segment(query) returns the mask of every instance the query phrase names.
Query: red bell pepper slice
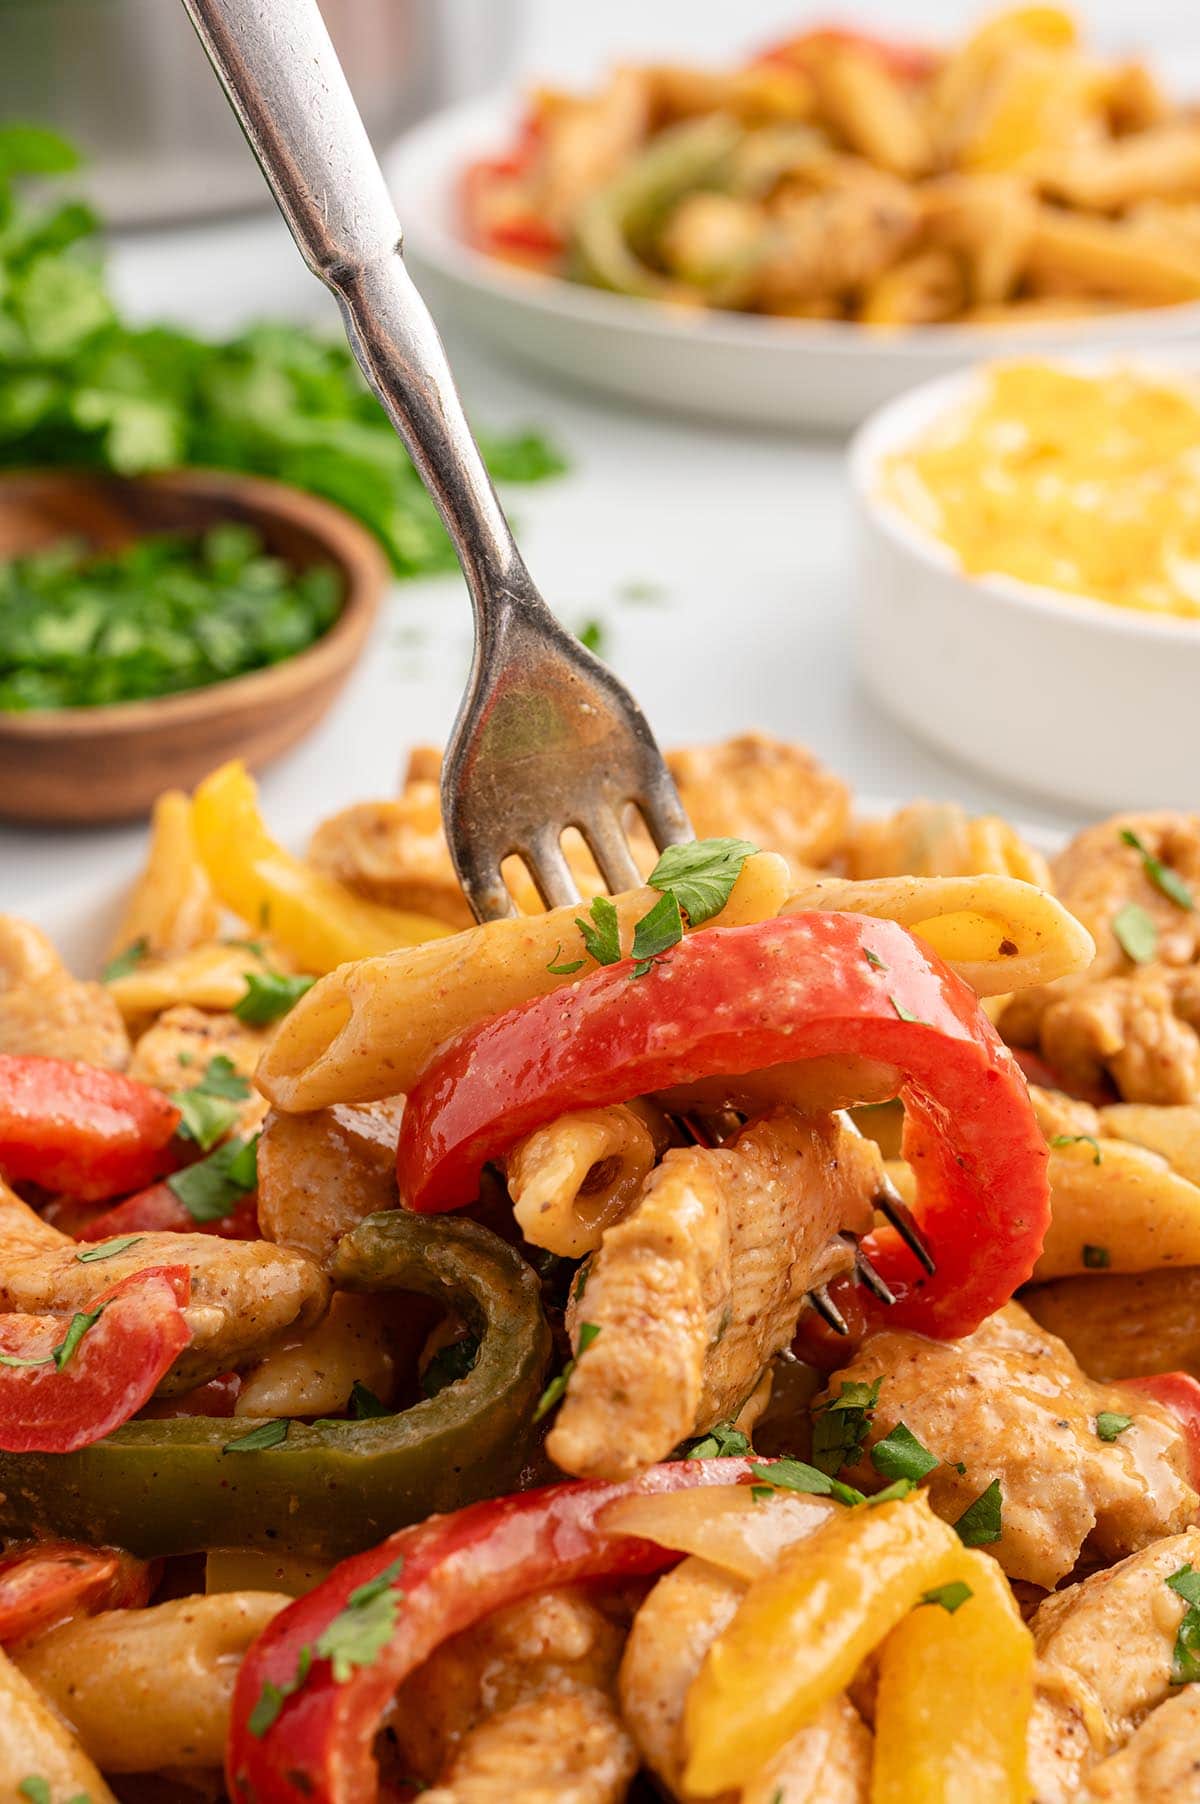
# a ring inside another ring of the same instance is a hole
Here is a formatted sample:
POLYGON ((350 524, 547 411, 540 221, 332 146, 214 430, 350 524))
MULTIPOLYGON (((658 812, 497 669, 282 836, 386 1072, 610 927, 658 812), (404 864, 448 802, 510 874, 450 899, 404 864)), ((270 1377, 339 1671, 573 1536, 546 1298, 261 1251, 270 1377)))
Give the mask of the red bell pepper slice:
POLYGON ((30 1056, 0 1055, 0 1170, 10 1182, 28 1182, 87 1201, 105 1200, 144 1187, 178 1163, 170 1143, 181 1113, 162 1092, 105 1069, 81 1062, 30 1056))
POLYGON ((132 1274, 96 1297, 91 1311, 68 1316, 20 1314, 0 1316, 0 1448, 9 1452, 69 1453, 99 1440, 142 1408, 191 1337, 182 1309, 190 1297, 190 1271, 183 1265, 154 1267, 132 1274), (72 1334, 85 1330, 72 1347, 72 1334))
POLYGON ((149 1601, 156 1573, 155 1567, 117 1549, 95 1548, 64 1541, 48 1541, 10 1550, 0 1561, 0 1644, 8 1644, 44 1631, 74 1616, 118 1608, 140 1607, 149 1601))
MULTIPOLYGON (((886 1313, 889 1324, 952 1339, 970 1332, 1031 1276, 1049 1220, 1048 1155, 1021 1073, 965 983, 931 950, 894 922, 820 911, 691 935, 636 980, 626 959, 459 1035, 429 1066, 409 1095, 399 1135, 397 1166, 401 1199, 421 1213, 456 1208, 475 1199, 482 1165, 501 1156, 524 1134, 572 1109, 605 1105, 711 1076, 742 1074, 789 1061, 859 1059, 892 1068, 906 1112, 904 1150, 917 1178, 916 1222, 938 1266, 930 1277, 891 1227, 867 1235, 863 1246, 899 1299, 886 1313)), ((865 1307, 875 1320, 882 1307, 871 1298, 865 1307)))
POLYGON ((1200 1492, 1200 1382, 1188 1373, 1177 1371, 1164 1374, 1121 1380, 1121 1387, 1137 1391, 1152 1398, 1175 1416, 1184 1435, 1189 1455, 1192 1487, 1200 1492))
POLYGON ((634 1537, 606 1536, 596 1525, 601 1510, 615 1498, 747 1480, 754 1460, 745 1458, 684 1461, 656 1466, 629 1483, 571 1482, 476 1504, 399 1531, 376 1548, 339 1564, 324 1582, 277 1616, 245 1655, 236 1681, 227 1758, 227 1781, 231 1798, 263 1804, 376 1804, 380 1790, 371 1743, 399 1684, 443 1642, 532 1591, 597 1579, 616 1580, 655 1573, 677 1562, 679 1555, 634 1537), (337 1618, 371 1606, 394 1584, 394 1619, 339 1684, 316 1646, 337 1618))
POLYGON ((190 1232, 207 1233, 230 1239, 252 1240, 261 1239, 257 1213, 257 1192, 252 1192, 243 1198, 224 1216, 214 1220, 196 1220, 167 1183, 159 1183, 137 1193, 111 1208, 89 1219, 74 1235, 79 1241, 96 1242, 140 1232, 190 1232))

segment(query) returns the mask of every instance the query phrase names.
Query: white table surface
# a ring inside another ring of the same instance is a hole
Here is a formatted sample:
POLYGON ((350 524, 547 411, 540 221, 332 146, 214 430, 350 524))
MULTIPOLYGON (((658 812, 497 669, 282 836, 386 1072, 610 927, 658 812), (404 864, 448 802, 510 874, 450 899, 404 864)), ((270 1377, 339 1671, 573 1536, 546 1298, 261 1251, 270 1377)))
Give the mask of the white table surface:
MULTIPOLYGON (((606 625, 609 659, 638 694, 665 744, 722 736, 753 726, 807 742, 866 795, 951 797, 1051 828, 1073 825, 1074 817, 951 766, 879 715, 855 684, 850 626, 853 586, 849 508, 841 443, 728 429, 631 413, 501 363, 485 347, 461 341, 448 320, 445 331, 469 410, 489 427, 532 423, 554 435, 571 461, 564 479, 510 491, 509 502, 528 561, 549 600, 570 626, 596 617, 606 625), (654 585, 657 600, 623 599, 629 586, 654 585)), ((367 655, 330 716, 311 738, 262 776, 263 809, 277 835, 298 846, 320 816, 353 800, 392 792, 408 744, 445 738, 467 669, 471 630, 465 590, 456 577, 397 584, 367 655)), ((115 274, 125 302, 148 318, 172 316, 204 330, 223 332, 256 315, 310 317, 324 313, 324 293, 301 265, 278 220, 269 218, 131 240, 116 249, 115 274)), ((0 907, 37 913, 39 899, 79 890, 129 869, 143 830, 135 827, 75 832, 0 829, 0 907)))

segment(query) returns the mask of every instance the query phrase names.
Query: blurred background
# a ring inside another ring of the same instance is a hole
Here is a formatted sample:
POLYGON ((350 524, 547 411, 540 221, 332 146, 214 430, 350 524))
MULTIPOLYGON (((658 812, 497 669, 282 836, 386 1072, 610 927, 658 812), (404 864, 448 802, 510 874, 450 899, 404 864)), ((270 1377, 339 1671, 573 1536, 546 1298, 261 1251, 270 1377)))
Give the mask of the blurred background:
MULTIPOLYGON (((479 327, 491 303, 485 278, 471 305, 458 305, 439 279, 428 291, 474 421, 512 446, 531 433, 548 479, 505 491, 531 566, 562 618, 596 644, 638 692, 664 741, 713 738, 755 726, 811 745, 869 797, 952 794, 969 806, 1003 809, 1052 832, 1086 813, 1076 799, 955 758, 882 708, 857 677, 852 632, 855 530, 843 443, 800 410, 793 423, 756 424, 727 406, 692 418, 553 375, 479 327)), ((176 0, 5 0, 0 10, 0 124, 23 121, 55 128, 79 147, 85 161, 66 189, 86 193, 107 225, 110 294, 129 327, 160 321, 215 341, 268 319, 337 328, 329 298, 301 264, 176 0)), ((406 161, 405 136, 449 108, 500 95, 515 119, 520 91, 535 82, 588 84, 618 61, 737 62, 766 44, 832 18, 908 38, 957 39, 993 9, 949 0, 860 0, 845 9, 795 0, 745 0, 737 7, 685 0, 612 0, 600 9, 547 0, 323 0, 322 8, 393 186, 401 222, 421 226, 423 268, 428 217, 449 202, 406 161)), ((391 589, 369 651, 324 723, 263 774, 263 804, 284 838, 300 840, 315 817, 357 795, 391 793, 409 743, 445 739, 470 656, 470 617, 458 577, 419 565, 391 589)), ((1075 9, 1089 51, 1150 60, 1171 90, 1186 93, 1196 57, 1194 9, 1175 0, 1091 0, 1075 9)), ((87 879, 137 844, 138 828, 108 825, 88 834, 0 826, 0 872, 15 901, 87 879)), ((1020 699, 996 694, 989 703, 1001 727, 1021 708, 1020 699)))

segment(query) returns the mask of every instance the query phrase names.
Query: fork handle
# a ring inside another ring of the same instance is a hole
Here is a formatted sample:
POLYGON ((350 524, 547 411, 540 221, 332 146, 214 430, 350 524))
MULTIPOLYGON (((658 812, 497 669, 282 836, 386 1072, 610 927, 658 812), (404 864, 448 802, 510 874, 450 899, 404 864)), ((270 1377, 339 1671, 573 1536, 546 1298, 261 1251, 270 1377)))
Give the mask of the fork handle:
POLYGON ((411 456, 442 516, 463 565, 480 633, 513 603, 536 611, 541 606, 466 418, 437 328, 402 261, 402 232, 385 180, 315 0, 183 0, 186 9, 307 264, 336 296, 354 355, 411 456))

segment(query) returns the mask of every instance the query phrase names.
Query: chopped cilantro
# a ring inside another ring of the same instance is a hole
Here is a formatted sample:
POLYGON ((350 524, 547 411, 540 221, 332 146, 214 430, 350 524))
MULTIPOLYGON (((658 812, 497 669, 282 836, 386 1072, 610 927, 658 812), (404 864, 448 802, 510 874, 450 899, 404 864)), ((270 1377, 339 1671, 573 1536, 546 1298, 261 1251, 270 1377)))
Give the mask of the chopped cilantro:
POLYGON ((468 1335, 443 1347, 430 1360, 421 1379, 421 1387, 426 1397, 433 1397, 450 1385, 467 1376, 475 1365, 479 1349, 479 1341, 474 1335, 468 1335))
POLYGON ((263 972, 245 972, 246 993, 233 1007, 233 1014, 246 1025, 260 1026, 272 1024, 290 1011, 316 980, 309 976, 299 976, 270 970, 263 972))
POLYGON ((905 1479, 916 1483, 939 1465, 939 1459, 924 1446, 902 1420, 870 1449, 870 1459, 876 1470, 887 1479, 905 1479))
POLYGON ((1095 1137, 1087 1134, 1055 1134, 1048 1143, 1052 1149, 1058 1149, 1073 1145, 1082 1144, 1090 1145, 1093 1150, 1092 1164, 1099 1166, 1102 1162, 1102 1150, 1095 1137))
POLYGON ((558 963, 562 949, 561 941, 556 947, 556 951, 546 969, 549 974, 566 976, 571 975, 583 968, 587 960, 579 959, 563 963, 558 963))
POLYGON ((900 1500, 910 1495, 916 1487, 914 1480, 902 1477, 897 1479, 880 1491, 867 1497, 866 1501, 869 1507, 875 1507, 889 1501, 900 1500))
POLYGON ((247 1720, 247 1729, 257 1739, 262 1739, 277 1719, 285 1702, 305 1684, 312 1665, 312 1649, 306 1645, 301 1648, 294 1677, 280 1686, 265 1680, 258 1698, 247 1720))
POLYGON ((885 971, 887 968, 883 960, 870 948, 864 947, 863 952, 865 960, 872 968, 885 971))
POLYGON ((1104 1442, 1115 1442, 1118 1437, 1133 1425, 1133 1417, 1118 1412, 1102 1411, 1096 1416, 1096 1432, 1099 1439, 1104 1442))
POLYGON ((814 1412, 812 1447, 812 1464, 820 1471, 833 1476, 845 1465, 854 1464, 861 1452, 879 1396, 882 1381, 880 1377, 870 1384, 854 1381, 842 1383, 838 1396, 827 1401, 814 1412))
POLYGON ((577 1353, 548 1384, 537 1404, 532 1419, 535 1423, 543 1419, 561 1401, 578 1361, 593 1343, 601 1332, 600 1326, 592 1323, 582 1323, 579 1330, 577 1353))
POLYGON ((257 1149, 258 1135, 246 1142, 236 1138, 225 1141, 201 1161, 169 1176, 166 1182, 193 1219, 203 1222, 224 1219, 257 1185, 257 1149))
POLYGON ((719 913, 725 906, 747 858, 759 850, 752 842, 735 838, 712 838, 670 846, 664 850, 647 881, 651 887, 673 895, 689 923, 695 927, 719 913))
POLYGON ((1174 1647, 1170 1677, 1172 1684, 1200 1682, 1200 1574, 1188 1562, 1164 1581, 1188 1606, 1180 1622, 1174 1647))
POLYGON ((619 936, 619 918, 613 903, 606 896, 596 896, 590 906, 590 922, 581 917, 576 917, 576 924, 580 929, 588 955, 597 963, 603 965, 618 963, 622 957, 619 936))
POLYGON ((905 1022, 923 1024, 922 1018, 908 1010, 906 1006, 894 995, 889 995, 889 1000, 898 1018, 905 1022))
POLYGON ((181 1111, 182 1118, 177 1131, 181 1138, 192 1140, 206 1153, 231 1130, 237 1118, 240 1104, 249 1098, 252 1089, 246 1079, 239 1074, 227 1056, 218 1055, 210 1061, 202 1078, 192 1087, 169 1092, 171 1099, 181 1111))
POLYGON ((767 1464, 756 1464, 751 1467, 752 1476, 759 1481, 758 1487, 769 1495, 772 1490, 785 1490, 809 1494, 830 1496, 848 1505, 860 1504, 866 1501, 864 1493, 820 1471, 814 1466, 792 1458, 782 1458, 767 1464))
POLYGON ((1195 900, 1190 889, 1180 874, 1149 851, 1137 833, 1129 829, 1122 829, 1120 835, 1122 842, 1140 854, 1146 876, 1160 891, 1179 908, 1189 912, 1195 909, 1195 900))
POLYGON ((113 957, 103 968, 100 980, 105 983, 111 983, 132 973, 148 954, 149 942, 146 936, 140 936, 113 957))
POLYGON ((990 1545, 1000 1540, 1003 1532, 1002 1521, 1002 1491, 998 1480, 993 1480, 987 1487, 968 1507, 953 1525, 964 1545, 968 1547, 976 1547, 990 1545))
POLYGON ((244 1435, 224 1444, 224 1453, 236 1452, 245 1453, 268 1450, 283 1444, 287 1440, 290 1429, 290 1421, 286 1419, 275 1419, 264 1423, 244 1435))
POLYGON ((85 1335, 93 1328, 108 1305, 103 1303, 90 1312, 76 1312, 72 1317, 63 1341, 54 1348, 51 1355, 57 1370, 61 1371, 73 1357, 85 1335))
POLYGON ((350 1593, 346 1605, 323 1630, 314 1645, 315 1656, 331 1661, 334 1683, 348 1683, 356 1670, 372 1664, 393 1636, 403 1595, 396 1587, 403 1568, 403 1558, 399 1557, 379 1574, 350 1593))
POLYGON ((75 1254, 75 1260, 80 1263, 102 1262, 119 1255, 137 1245, 143 1237, 139 1235, 134 1235, 101 1242, 75 1254))
POLYGON ((1151 916, 1136 903, 1128 903, 1119 910, 1112 920, 1112 930, 1122 949, 1134 963, 1143 964, 1153 960, 1157 952, 1158 938, 1157 928, 1151 916))
POLYGON ((637 962, 633 975, 637 977, 644 976, 650 969, 655 959, 679 943, 683 936, 683 923, 678 899, 672 891, 665 891, 646 915, 635 926, 631 955, 637 962))
POLYGON ((750 1449, 750 1443, 746 1435, 736 1428, 730 1420, 716 1424, 703 1436, 683 1444, 676 1457, 684 1459, 706 1459, 744 1456, 750 1449))
POLYGON ((19 1783, 17 1790, 22 1798, 28 1800, 28 1804, 52 1804, 52 1793, 49 1783, 44 1777, 37 1775, 30 1775, 19 1783))
POLYGON ((576 635, 582 645, 597 656, 603 657, 606 651, 607 639, 607 630, 603 622, 597 618, 590 618, 581 625, 576 635))
POLYGON ((1084 1243, 1082 1249, 1082 1262, 1085 1269, 1099 1270, 1108 1268, 1111 1264, 1111 1256, 1109 1248, 1100 1244, 1084 1243))
POLYGON ((350 1395, 350 1404, 353 1415, 356 1420, 376 1419, 386 1417, 390 1412, 375 1393, 361 1381, 355 1380, 350 1395))
POLYGON ((584 1261, 579 1267, 576 1274, 572 1290, 572 1299, 577 1303, 583 1299, 590 1275, 590 1261, 584 1261))
POLYGON ((963 1581, 952 1581, 924 1592, 919 1600, 921 1605, 938 1604, 951 1615, 974 1595, 972 1588, 963 1581))

